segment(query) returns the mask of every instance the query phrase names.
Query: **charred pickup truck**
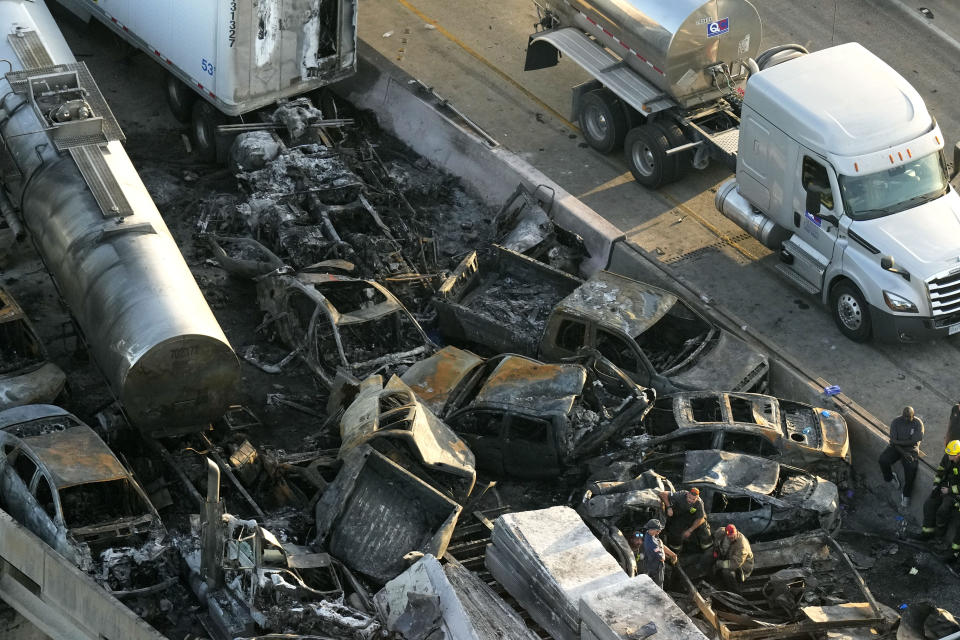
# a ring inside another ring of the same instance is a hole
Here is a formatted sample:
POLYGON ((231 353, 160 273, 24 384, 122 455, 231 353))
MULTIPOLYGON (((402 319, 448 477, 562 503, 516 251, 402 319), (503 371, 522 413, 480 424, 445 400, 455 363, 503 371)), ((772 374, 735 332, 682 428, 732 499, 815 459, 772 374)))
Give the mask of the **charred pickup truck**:
POLYGON ((443 284, 434 299, 440 330, 448 340, 480 346, 498 353, 515 353, 557 362, 585 348, 597 351, 642 386, 654 388, 660 395, 685 390, 722 389, 736 391, 760 390, 766 383, 768 368, 766 357, 704 318, 670 292, 602 270, 584 281, 495 244, 490 255, 481 262, 477 253, 470 253, 443 284))
POLYGON ((468 442, 480 466, 494 475, 533 478, 555 477, 573 462, 594 451, 610 437, 641 419, 655 397, 654 391, 637 386, 626 375, 601 358, 582 357, 587 364, 546 364, 520 355, 506 354, 485 360, 468 351, 447 347, 408 369, 402 379, 429 406, 433 407, 449 426, 468 442))

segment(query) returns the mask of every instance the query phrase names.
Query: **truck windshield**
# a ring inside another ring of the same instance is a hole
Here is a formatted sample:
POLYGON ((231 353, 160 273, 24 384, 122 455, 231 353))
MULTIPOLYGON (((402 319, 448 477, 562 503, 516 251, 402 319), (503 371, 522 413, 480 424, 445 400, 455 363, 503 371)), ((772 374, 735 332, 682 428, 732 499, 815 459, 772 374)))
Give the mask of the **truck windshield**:
POLYGON ((940 197, 949 191, 947 173, 940 152, 935 152, 905 164, 870 174, 853 176, 840 174, 839 183, 844 205, 844 212, 854 220, 870 220, 896 213, 940 197))

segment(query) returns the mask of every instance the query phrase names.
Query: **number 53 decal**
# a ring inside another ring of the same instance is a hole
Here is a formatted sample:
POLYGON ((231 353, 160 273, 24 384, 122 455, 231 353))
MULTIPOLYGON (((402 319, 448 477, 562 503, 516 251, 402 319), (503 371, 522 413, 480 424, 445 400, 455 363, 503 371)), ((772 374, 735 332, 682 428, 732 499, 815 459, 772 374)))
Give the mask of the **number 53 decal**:
POLYGON ((208 75, 213 76, 215 68, 213 63, 209 62, 205 59, 201 59, 201 66, 202 70, 206 72, 208 75))

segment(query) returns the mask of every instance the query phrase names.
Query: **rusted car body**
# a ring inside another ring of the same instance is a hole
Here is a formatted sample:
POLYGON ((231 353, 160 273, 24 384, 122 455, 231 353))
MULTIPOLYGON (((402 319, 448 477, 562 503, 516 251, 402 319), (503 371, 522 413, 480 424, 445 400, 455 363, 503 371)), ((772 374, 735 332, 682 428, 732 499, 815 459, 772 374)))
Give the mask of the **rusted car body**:
POLYGON ((345 410, 340 421, 341 446, 339 453, 340 457, 363 444, 368 444, 386 456, 440 489, 447 491, 460 502, 470 495, 476 481, 475 458, 468 445, 426 407, 402 380, 394 375, 385 386, 382 376, 376 375, 365 380, 360 386, 357 396, 345 410))
POLYGON ((575 460, 597 449, 601 444, 626 426, 640 421, 655 396, 653 391, 638 386, 602 359, 589 359, 590 366, 578 364, 546 364, 523 356, 507 354, 484 360, 474 354, 446 346, 436 354, 410 368, 402 377, 428 405, 435 408, 451 428, 466 440, 476 456, 480 466, 495 475, 537 478, 554 477, 575 460))
POLYGON ((0 411, 0 502, 5 510, 44 541, 84 570, 92 570, 97 554, 109 547, 133 547, 154 543, 166 534, 156 511, 135 479, 91 428, 63 409, 49 405, 31 405, 0 411))
POLYGON ((65 373, 56 365, 48 361, 46 350, 28 319, 16 301, 7 291, 0 287, 0 410, 22 405, 53 402, 63 391, 66 381, 65 373))
POLYGON ((329 274, 300 273, 293 276, 280 272, 261 278, 258 283, 258 301, 284 342, 299 353, 302 359, 324 384, 331 385, 339 372, 359 381, 374 373, 390 370, 398 365, 411 364, 432 351, 433 346, 418 323, 392 294, 376 282, 329 274))
POLYGON ((635 456, 638 450, 645 454, 660 454, 705 449, 714 449, 769 458, 804 469, 835 482, 842 482, 848 477, 850 466, 850 445, 847 424, 839 412, 759 394, 715 392, 709 391, 680 393, 658 399, 642 422, 639 438, 630 441, 628 450, 611 453, 612 458, 635 456))
POLYGON ((733 335, 709 322, 671 292, 609 272, 600 271, 561 301, 550 317, 542 344, 542 357, 552 360, 566 357, 572 345, 592 347, 643 386, 652 387, 661 395, 684 390, 725 389, 736 391, 754 391, 765 385, 768 371, 767 358, 733 335))
POLYGON ((839 499, 836 484, 797 468, 781 464, 765 458, 714 450, 695 450, 682 453, 648 457, 639 467, 640 472, 652 469, 668 478, 679 488, 698 488, 706 509, 708 522, 714 528, 733 524, 751 540, 773 538, 788 533, 794 533, 821 528, 829 531, 836 522, 839 499))

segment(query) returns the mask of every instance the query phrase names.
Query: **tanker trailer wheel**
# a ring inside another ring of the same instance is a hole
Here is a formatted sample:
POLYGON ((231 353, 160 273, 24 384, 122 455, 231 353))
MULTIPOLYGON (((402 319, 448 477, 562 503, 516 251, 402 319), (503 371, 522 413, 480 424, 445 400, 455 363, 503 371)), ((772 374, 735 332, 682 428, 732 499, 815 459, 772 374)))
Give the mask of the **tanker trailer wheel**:
MULTIPOLYGON (((662 127, 667 137, 669 144, 669 148, 675 148, 690 142, 684 135, 680 127, 675 122, 662 122, 657 125, 662 127)), ((669 155, 668 159, 675 159, 675 165, 676 179, 682 178, 691 166, 691 157, 692 153, 689 149, 669 155)))
POLYGON ((871 325, 870 310, 862 294, 856 286, 850 281, 842 281, 832 288, 830 295, 830 301, 832 312, 836 325, 845 336, 856 342, 866 342, 871 336, 871 325))
POLYGON ((625 159, 635 180, 645 187, 655 189, 674 181, 679 177, 677 160, 666 155, 666 150, 672 147, 663 127, 656 123, 651 123, 636 127, 628 132, 624 144, 625 159))
POLYGON ((582 97, 579 112, 579 126, 586 142, 594 149, 605 154, 613 151, 622 145, 627 129, 626 117, 618 98, 608 90, 602 88, 587 93, 582 97))
POLYGON ((217 162, 217 127, 226 122, 226 117, 210 104, 204 100, 198 99, 192 107, 191 136, 194 146, 194 150, 200 160, 204 162, 213 163, 217 162))
POLYGON ((192 109, 199 96, 188 86, 178 78, 170 73, 165 73, 165 88, 168 106, 175 118, 182 123, 186 123, 190 122, 192 114, 192 109))

